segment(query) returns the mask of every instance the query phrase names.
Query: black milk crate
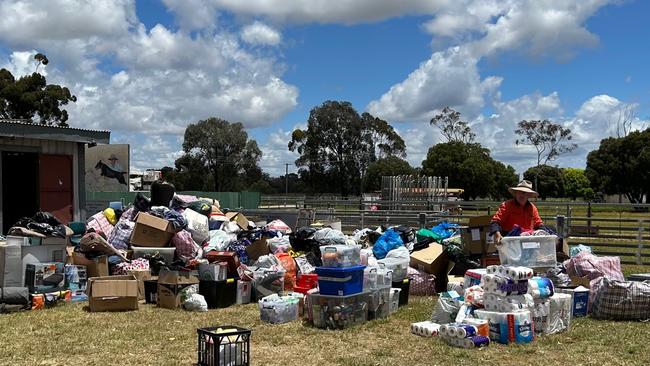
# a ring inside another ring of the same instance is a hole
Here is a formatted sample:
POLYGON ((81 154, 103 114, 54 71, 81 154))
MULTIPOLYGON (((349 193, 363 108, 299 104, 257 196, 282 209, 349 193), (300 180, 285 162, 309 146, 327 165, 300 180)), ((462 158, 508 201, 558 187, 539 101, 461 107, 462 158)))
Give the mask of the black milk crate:
POLYGON ((235 326, 223 325, 225 326, 201 328, 197 329, 198 337, 198 361, 197 365, 204 366, 246 366, 250 365, 250 344, 251 330, 235 326), (223 331, 218 332, 219 328, 223 331))

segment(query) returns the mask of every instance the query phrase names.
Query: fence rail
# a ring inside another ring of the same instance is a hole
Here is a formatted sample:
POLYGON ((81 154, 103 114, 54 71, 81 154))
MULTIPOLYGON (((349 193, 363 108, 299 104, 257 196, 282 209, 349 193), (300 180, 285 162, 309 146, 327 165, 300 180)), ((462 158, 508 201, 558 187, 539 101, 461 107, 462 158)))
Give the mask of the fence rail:
MULTIPOLYGON (((650 219, 646 214, 644 219, 630 218, 598 217, 554 215, 543 215, 542 219, 547 223, 554 226, 561 225, 558 229, 567 240, 570 246, 581 244, 590 246, 596 255, 611 255, 620 256, 622 264, 650 265, 650 219)), ((362 209, 338 208, 331 206, 327 208, 312 208, 316 221, 340 221, 342 230, 351 234, 354 230, 367 227, 407 225, 413 227, 431 227, 443 221, 466 225, 474 215, 449 214, 448 212, 433 212, 406 210, 381 210, 375 211, 362 209)), ((265 209, 261 208, 254 210, 244 210, 245 215, 254 220, 264 220, 268 221, 278 218, 295 227, 299 210, 294 208, 281 208, 265 209)), ((264 197, 261 204, 264 205, 264 197)))

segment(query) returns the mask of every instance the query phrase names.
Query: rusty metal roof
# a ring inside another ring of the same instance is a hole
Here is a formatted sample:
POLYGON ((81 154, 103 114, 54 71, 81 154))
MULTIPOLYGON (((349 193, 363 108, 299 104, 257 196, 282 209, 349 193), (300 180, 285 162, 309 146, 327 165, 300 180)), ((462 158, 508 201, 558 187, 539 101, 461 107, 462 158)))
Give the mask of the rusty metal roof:
POLYGON ((32 123, 27 120, 5 119, 0 119, 0 136, 30 138, 76 142, 91 143, 97 143, 108 144, 110 141, 110 131, 106 130, 96 130, 71 127, 65 127, 53 125, 45 125, 37 123, 32 123))

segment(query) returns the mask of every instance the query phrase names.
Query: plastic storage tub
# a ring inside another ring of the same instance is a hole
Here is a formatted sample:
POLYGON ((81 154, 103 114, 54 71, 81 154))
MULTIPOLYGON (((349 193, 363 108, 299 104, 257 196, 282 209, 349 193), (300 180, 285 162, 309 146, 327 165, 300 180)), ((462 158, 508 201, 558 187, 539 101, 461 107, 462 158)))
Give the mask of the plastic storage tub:
POLYGON ((363 286, 364 270, 365 266, 355 266, 353 267, 340 268, 322 267, 317 267, 316 270, 318 277, 319 290, 322 295, 326 295, 343 296, 355 294, 362 292, 363 286))
POLYGON ((327 245, 327 246, 320 246, 322 262, 324 267, 331 267, 340 268, 357 266, 361 264, 360 253, 360 247, 356 245, 327 245))
POLYGON ((265 322, 276 324, 285 323, 298 319, 299 311, 299 304, 300 300, 296 297, 271 295, 258 301, 260 312, 260 319, 265 322))
POLYGON ((378 267, 392 271, 392 281, 400 281, 407 277, 407 270, 409 266, 410 258, 404 258, 406 259, 398 258, 385 258, 377 261, 380 266, 378 267))
POLYGON ((368 315, 368 292, 345 296, 331 296, 320 294, 308 294, 308 307, 309 317, 315 327, 326 329, 344 329, 353 326, 363 324, 367 321, 368 315))
POLYGON ((237 297, 237 284, 236 280, 231 278, 223 281, 219 281, 199 280, 199 294, 203 295, 209 308, 211 309, 220 308, 225 308, 235 304, 237 297))
POLYGON ((369 291, 367 296, 368 306, 368 320, 371 320, 385 318, 390 314, 390 287, 384 287, 369 291))
POLYGON ((401 288, 391 288, 390 291, 390 297, 389 295, 390 300, 389 313, 393 313, 397 311, 399 306, 399 302, 401 290, 401 288))
POLYGON ((392 282, 392 271, 387 269, 383 269, 376 267, 366 267, 364 271, 364 290, 370 290, 387 287, 390 287, 392 282))
POLYGON ((510 265, 523 266, 532 268, 541 267, 551 267, 555 266, 557 261, 556 254, 556 248, 557 236, 552 235, 546 236, 532 236, 504 237, 498 249, 501 264, 506 265, 510 265))

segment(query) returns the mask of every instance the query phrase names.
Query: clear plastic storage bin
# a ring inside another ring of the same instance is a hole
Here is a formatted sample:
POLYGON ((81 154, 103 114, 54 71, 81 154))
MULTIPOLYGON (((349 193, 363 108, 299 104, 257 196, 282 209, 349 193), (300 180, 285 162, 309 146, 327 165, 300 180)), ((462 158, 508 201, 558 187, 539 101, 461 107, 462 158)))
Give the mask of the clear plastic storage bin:
POLYGON ((394 282, 403 280, 407 275, 407 270, 410 262, 410 258, 404 258, 406 259, 398 258, 385 258, 378 261, 379 267, 392 271, 392 281, 394 282))
POLYGON ((545 236, 529 236, 507 237, 502 238, 501 244, 498 248, 500 261, 502 265, 510 265, 523 266, 532 268, 541 267, 551 267, 555 266, 557 261, 556 254, 556 248, 557 236, 553 235, 545 236))
POLYGON ((391 287, 392 279, 392 271, 385 268, 371 267, 366 267, 364 271, 363 290, 371 290, 388 287, 391 287))
POLYGON ((370 290, 368 293, 367 299, 368 303, 368 320, 380 319, 388 317, 390 313, 390 297, 391 287, 383 287, 378 289, 370 290))
POLYGON ((350 267, 360 265, 361 261, 360 254, 360 247, 356 245, 329 245, 320 247, 323 267, 332 267, 337 268, 350 267))
POLYGON ((346 296, 329 296, 316 293, 308 295, 309 300, 308 302, 309 306, 308 311, 310 312, 313 325, 318 328, 329 329, 344 329, 353 326, 363 324, 367 321, 368 313, 367 292, 346 296))
POLYGON ((393 313, 397 311, 399 306, 399 302, 401 290, 401 288, 392 288, 390 289, 389 304, 390 304, 389 309, 389 313, 393 313))

